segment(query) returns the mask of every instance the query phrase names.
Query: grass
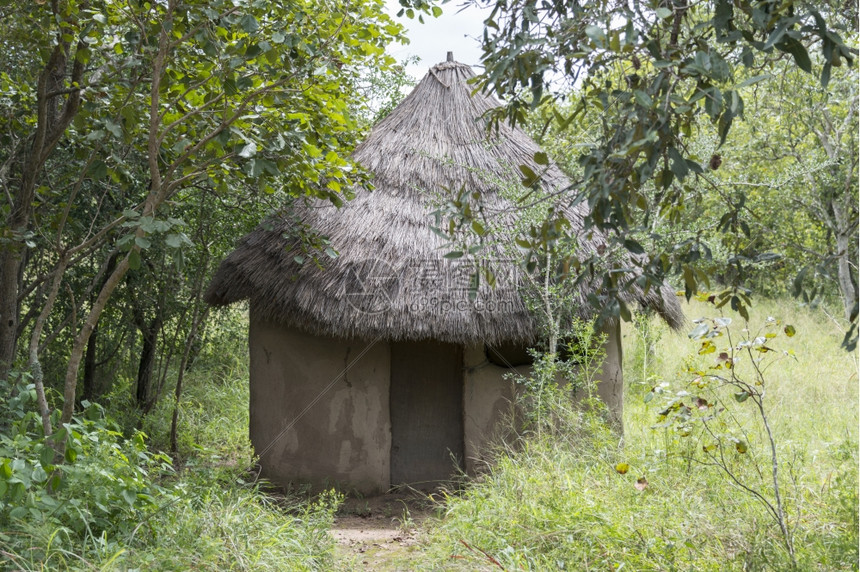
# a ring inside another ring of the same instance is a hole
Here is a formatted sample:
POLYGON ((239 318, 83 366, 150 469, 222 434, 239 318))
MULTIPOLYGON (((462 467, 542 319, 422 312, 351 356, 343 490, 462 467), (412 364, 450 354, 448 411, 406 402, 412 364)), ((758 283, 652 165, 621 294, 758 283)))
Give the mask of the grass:
MULTIPOLYGON (((97 430, 83 436, 94 443, 92 455, 82 452, 75 464, 75 481, 56 492, 58 501, 81 503, 83 526, 74 527, 75 519, 47 518, 15 520, 0 510, 0 569, 34 570, 220 570, 327 571, 334 567, 334 542, 329 533, 340 498, 332 493, 314 499, 276 494, 253 482, 253 453, 248 440, 248 384, 247 353, 244 343, 213 343, 186 374, 179 426, 179 453, 174 470, 144 462, 145 455, 126 445, 123 436, 115 432, 108 438, 97 430), (110 504, 119 508, 97 528, 83 515, 100 496, 114 500, 110 504), (150 499, 140 506, 126 506, 123 500, 131 487, 129 475, 134 475, 140 487, 134 489, 138 494, 146 492, 150 499), (106 448, 120 455, 126 478, 120 479, 108 460, 106 448)), ((172 394, 142 420, 150 450, 167 450, 173 403, 172 394)), ((108 414, 127 429, 139 421, 130 402, 130 387, 117 388, 108 401, 108 414)))
MULTIPOLYGON (((778 527, 760 502, 737 487, 716 468, 689 459, 702 446, 670 428, 652 428, 658 421, 659 400, 644 401, 654 386, 685 388, 689 358, 700 347, 683 333, 671 333, 658 321, 641 322, 624 326, 626 392, 624 437, 604 427, 599 414, 570 408, 560 394, 553 410, 556 422, 540 437, 526 436, 513 446, 499 446, 496 464, 482 477, 449 496, 425 527, 424 541, 408 549, 403 561, 386 563, 393 570, 785 570, 789 564, 778 527), (630 467, 623 475, 617 470, 620 462, 630 467)), ((0 561, 6 567, 24 570, 187 570, 329 570, 339 566, 329 531, 340 498, 330 495, 315 500, 276 496, 247 481, 253 458, 247 438, 247 364, 244 345, 233 341, 202 356, 188 373, 180 420, 180 467, 175 474, 149 473, 161 491, 151 510, 126 510, 131 520, 100 532, 80 533, 48 520, 0 530, 0 561)), ((754 308, 751 324, 760 324, 770 315, 791 322, 798 335, 772 342, 797 354, 777 361, 768 372, 766 401, 781 459, 781 477, 800 570, 858 570, 858 400, 857 355, 839 349, 843 329, 821 313, 784 302, 762 302, 754 308)), ((747 433, 749 452, 731 457, 731 470, 768 496, 768 453, 749 403, 728 403, 747 433)), ((165 449, 173 400, 167 399, 143 421, 152 448, 165 449)), ((716 315, 713 309, 698 302, 685 308, 690 318, 716 315)), ((113 414, 122 414, 122 399, 117 398, 113 414)))
MULTIPOLYGON (((695 354, 699 344, 651 322, 647 341, 632 327, 624 327, 625 365, 628 387, 625 409, 625 434, 622 438, 591 422, 589 415, 559 407, 565 430, 543 439, 525 438, 517 450, 506 450, 489 474, 446 502, 444 517, 430 528, 422 559, 412 559, 410 569, 616 570, 784 570, 790 566, 778 527, 759 501, 733 484, 717 467, 703 465, 697 453, 703 442, 682 437, 672 428, 652 429, 658 420, 656 399, 647 405, 642 398, 663 381, 671 387, 685 387, 690 353, 695 354), (615 470, 618 463, 630 465, 625 475, 615 470), (652 344, 654 354, 644 352, 652 344)), ((760 324, 769 316, 788 318, 799 334, 779 342, 784 349, 793 349, 798 359, 780 359, 767 373, 767 414, 772 422, 781 463, 781 481, 800 570, 856 570, 858 565, 858 403, 857 356, 839 348, 843 330, 817 312, 784 303, 762 303, 755 308, 750 324, 760 324)), ((768 488, 770 464, 761 429, 750 402, 734 403, 731 410, 747 433, 749 452, 729 457, 729 468, 745 483, 772 499, 768 488)), ((696 303, 685 308, 689 317, 717 315, 711 307, 696 303)))

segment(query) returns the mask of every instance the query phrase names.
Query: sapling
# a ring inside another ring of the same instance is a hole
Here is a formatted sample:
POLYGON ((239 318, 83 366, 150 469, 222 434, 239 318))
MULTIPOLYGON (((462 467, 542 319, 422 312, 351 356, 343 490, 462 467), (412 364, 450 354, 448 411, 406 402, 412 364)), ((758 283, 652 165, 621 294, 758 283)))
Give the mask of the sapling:
POLYGON ((747 323, 740 333, 740 339, 733 335, 730 317, 722 317, 694 319, 696 326, 687 336, 700 344, 697 353, 702 358, 687 360, 684 389, 672 391, 666 382, 656 386, 645 397, 646 403, 658 396, 662 397, 657 427, 673 429, 680 437, 697 439, 701 446, 690 449, 690 459, 718 468, 730 482, 759 501, 778 525, 792 566, 796 567, 795 551, 780 484, 780 464, 777 446, 769 419, 766 404, 768 381, 765 372, 778 361, 795 355, 792 350, 778 350, 773 344, 779 336, 791 337, 795 335, 795 328, 769 316, 759 331, 752 333, 747 323), (750 427, 740 419, 737 409, 750 404, 754 405, 754 415, 766 434, 764 446, 769 458, 771 479, 766 479, 751 450, 750 427), (740 457, 749 458, 760 478, 760 483, 749 481, 735 466, 740 457))

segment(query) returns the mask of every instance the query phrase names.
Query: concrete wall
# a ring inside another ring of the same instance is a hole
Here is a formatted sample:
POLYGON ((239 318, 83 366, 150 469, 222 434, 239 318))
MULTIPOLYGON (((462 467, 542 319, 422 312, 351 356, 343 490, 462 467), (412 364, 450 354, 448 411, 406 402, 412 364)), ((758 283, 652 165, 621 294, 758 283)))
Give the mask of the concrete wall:
POLYGON ((362 342, 312 336, 255 318, 252 306, 250 330, 250 437, 261 463, 263 476, 277 483, 306 482, 318 488, 336 484, 367 494, 387 491, 389 485, 391 436, 389 418, 390 349, 388 344, 378 342, 369 348, 362 342))
POLYGON ((619 430, 622 428, 624 387, 623 386, 621 332, 620 323, 604 326, 601 332, 607 336, 604 348, 606 354, 605 359, 597 388, 598 394, 603 402, 607 405, 611 421, 619 430))
MULTIPOLYGON (((391 345, 380 341, 370 346, 364 342, 313 336, 256 318, 252 306, 250 332, 250 436, 261 463, 263 476, 277 483, 309 483, 317 488, 336 485, 365 494, 386 492, 390 487, 392 444, 390 409, 391 345)), ((510 419, 516 414, 512 403, 516 388, 514 383, 503 378, 511 370, 491 364, 487 359, 483 343, 463 347, 463 440, 465 472, 475 475, 487 460, 487 446, 506 427, 498 422, 510 419)), ((603 329, 607 336, 606 357, 597 392, 608 406, 612 421, 621 426, 623 399, 620 327, 614 326, 603 329)), ((515 368, 519 373, 528 374, 528 365, 515 368)))
MULTIPOLYGON (((480 471, 487 460, 486 447, 504 427, 499 425, 499 421, 511 420, 514 415, 513 399, 515 388, 515 383, 504 379, 504 375, 512 370, 491 364, 487 359, 483 343, 464 347, 464 393, 463 397, 464 411, 464 425, 465 467, 468 474, 473 475, 480 471)), ((524 374, 528 372, 529 366, 514 368, 524 374)))

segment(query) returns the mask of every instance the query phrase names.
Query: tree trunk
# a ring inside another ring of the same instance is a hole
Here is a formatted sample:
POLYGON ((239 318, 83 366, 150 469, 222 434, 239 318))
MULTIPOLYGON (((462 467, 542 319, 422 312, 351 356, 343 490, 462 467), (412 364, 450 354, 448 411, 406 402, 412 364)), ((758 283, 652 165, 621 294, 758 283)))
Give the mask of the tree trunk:
POLYGON ((161 328, 161 316, 156 316, 149 324, 143 323, 137 324, 142 334, 142 346, 137 377, 136 394, 136 400, 139 407, 146 413, 154 403, 151 395, 152 377, 155 359, 158 335, 161 328))
MULTIPOLYGON (((16 188, 10 204, 10 213, 5 225, 17 236, 12 243, 0 251, 0 379, 6 379, 17 354, 20 281, 24 266, 26 245, 22 236, 29 226, 38 174, 80 108, 80 91, 78 86, 83 84, 84 65, 75 58, 70 77, 68 67, 70 45, 58 31, 57 41, 49 59, 39 77, 36 89, 37 121, 30 148, 21 162, 20 184, 16 188), (67 91, 68 95, 60 109, 61 98, 58 94, 64 91, 67 77, 75 88, 67 91)), ((87 47, 81 40, 78 44, 78 49, 87 47)), ((62 16, 55 12, 57 18, 62 16)))
POLYGON ((850 320, 851 314, 858 302, 856 275, 856 269, 851 267, 853 258, 851 248, 852 243, 856 243, 856 236, 850 236, 839 232, 836 236, 836 244, 838 256, 838 279, 844 310, 844 314, 846 319, 850 320))
POLYGON ((74 412, 78 373, 86 346, 100 316, 113 292, 130 268, 129 253, 120 261, 103 286, 87 316, 84 324, 75 339, 68 364, 64 382, 64 402, 61 423, 70 423, 74 412))
POLYGON ((38 356, 39 343, 45 323, 52 310, 58 295, 63 276, 69 260, 63 255, 55 268, 51 288, 42 310, 35 323, 31 336, 28 353, 29 357, 28 367, 33 377, 34 385, 37 397, 37 404, 45 436, 49 436, 53 433, 50 417, 50 410, 48 406, 44 385, 44 376, 38 356))
POLYGON ((82 400, 92 401, 95 396, 95 374, 97 367, 96 355, 98 339, 98 324, 97 322, 88 341, 84 361, 83 385, 82 400))
POLYGON ((11 246, 0 253, 0 379, 6 379, 8 375, 16 356, 19 309, 17 301, 19 287, 18 276, 21 260, 20 251, 11 246))

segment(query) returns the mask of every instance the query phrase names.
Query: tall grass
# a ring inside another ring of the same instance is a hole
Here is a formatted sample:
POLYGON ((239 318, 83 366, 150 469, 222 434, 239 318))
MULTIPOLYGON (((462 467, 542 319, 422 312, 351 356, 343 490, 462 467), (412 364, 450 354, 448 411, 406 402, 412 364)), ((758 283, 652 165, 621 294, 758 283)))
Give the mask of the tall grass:
MULTIPOLYGON (((0 569, 31 570, 331 570, 334 566, 334 543, 329 532, 340 497, 329 493, 314 500, 274 494, 253 481, 253 453, 248 440, 248 374, 246 345, 229 338, 211 341, 186 375, 184 394, 180 403, 179 453, 172 468, 142 462, 150 454, 126 445, 122 434, 113 431, 109 440, 98 427, 81 438, 95 444, 75 460, 75 480, 54 494, 58 503, 77 503, 84 526, 74 526, 55 515, 40 519, 7 517, 4 506, 0 506, 0 569), (119 508, 96 529, 85 517, 102 495, 119 508), (118 455, 124 472, 135 475, 138 485, 149 484, 146 490, 130 486, 130 478, 121 478, 115 469, 118 455), (147 493, 147 502, 127 506, 124 500, 129 492, 147 493)), ((126 434, 133 434, 129 428, 140 424, 148 437, 146 444, 152 451, 167 450, 173 399, 165 399, 142 420, 131 403, 131 387, 117 385, 108 401, 108 417, 117 420, 126 434)), ((116 425, 108 418, 106 427, 108 431, 116 425)))
MULTIPOLYGON (((507 450, 487 475, 447 502, 444 517, 431 528, 423 560, 410 566, 415 569, 630 570, 785 570, 791 565, 778 527, 759 500, 736 485, 720 468, 704 464, 696 453, 703 443, 691 442, 669 427, 656 429, 658 407, 642 399, 659 382, 682 388, 690 354, 695 354, 699 344, 652 321, 646 338, 631 327, 624 327, 625 369, 628 386, 623 437, 589 421, 591 414, 560 407, 568 430, 545 438, 526 437, 518 450, 507 450)), ((785 302, 760 303, 751 315, 750 328, 771 316, 791 322, 799 334, 781 343, 798 357, 779 360, 767 373, 766 413, 774 428, 788 517, 797 552, 798 567, 805 570, 856 570, 858 565, 858 401, 857 356, 839 348, 843 330, 822 314, 785 302)), ((767 495, 769 456, 751 407, 735 402, 731 412, 749 432, 749 452, 729 458, 730 468, 740 480, 767 495)), ((688 318, 716 315, 714 308, 696 303, 686 307, 688 318)))

